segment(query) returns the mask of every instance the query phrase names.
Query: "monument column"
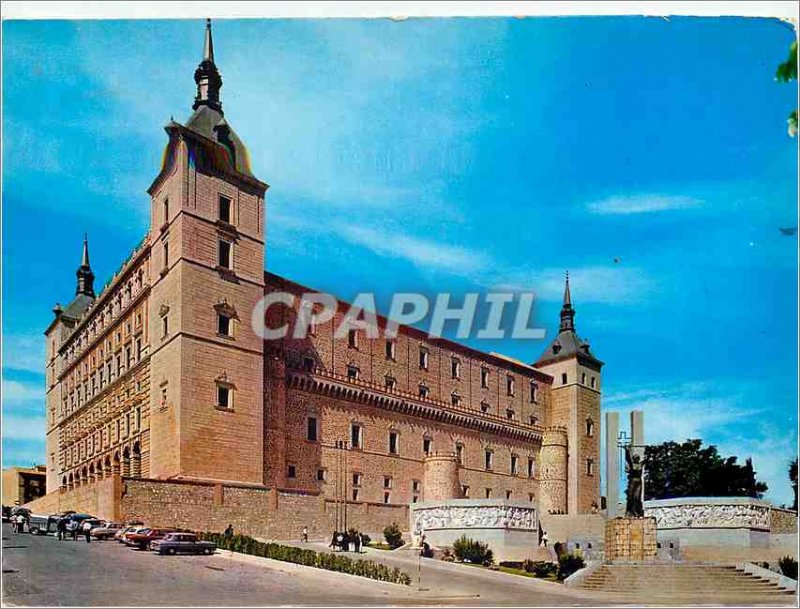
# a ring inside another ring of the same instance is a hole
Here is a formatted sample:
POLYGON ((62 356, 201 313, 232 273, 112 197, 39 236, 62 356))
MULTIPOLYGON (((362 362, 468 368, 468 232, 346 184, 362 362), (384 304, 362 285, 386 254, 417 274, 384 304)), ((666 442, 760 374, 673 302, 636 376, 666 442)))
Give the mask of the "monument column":
POLYGON ((606 445, 606 474, 605 478, 606 490, 606 496, 607 518, 612 519, 618 516, 619 496, 619 457, 617 444, 619 433, 619 413, 615 412, 607 412, 605 417, 606 445))

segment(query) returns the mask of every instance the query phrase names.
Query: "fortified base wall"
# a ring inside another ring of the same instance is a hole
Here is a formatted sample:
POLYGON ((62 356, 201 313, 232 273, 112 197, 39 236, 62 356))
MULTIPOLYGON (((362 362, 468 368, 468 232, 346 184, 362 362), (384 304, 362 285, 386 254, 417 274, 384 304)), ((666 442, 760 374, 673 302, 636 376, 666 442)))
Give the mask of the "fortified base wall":
MULTIPOLYGON (((104 480, 72 489, 51 493, 26 505, 36 514, 48 514, 71 510, 89 513, 101 518, 118 521, 140 520, 151 526, 174 527, 196 530, 222 531, 231 523, 237 532, 265 539, 280 540, 299 539, 305 526, 311 539, 327 539, 334 528, 337 504, 319 495, 279 492, 267 487, 186 481, 166 481, 114 476, 104 480)), ((347 504, 347 524, 377 539, 381 538, 384 527, 394 522, 404 529, 410 519, 407 506, 378 504, 361 502, 347 504)))

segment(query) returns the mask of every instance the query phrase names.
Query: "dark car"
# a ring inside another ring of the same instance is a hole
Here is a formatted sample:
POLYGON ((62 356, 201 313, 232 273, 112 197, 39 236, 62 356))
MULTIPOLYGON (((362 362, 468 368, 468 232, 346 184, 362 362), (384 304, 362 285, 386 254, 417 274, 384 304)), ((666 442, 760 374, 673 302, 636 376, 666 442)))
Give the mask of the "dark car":
POLYGON ((173 555, 181 553, 196 554, 213 554, 216 550, 216 545, 212 542, 198 540, 196 535, 192 533, 180 532, 174 532, 166 534, 163 539, 157 540, 150 542, 150 549, 157 552, 162 555, 173 555))
POLYGON ((125 540, 126 545, 143 550, 147 549, 152 541, 163 539, 167 534, 173 532, 175 529, 164 529, 152 528, 141 531, 127 534, 126 533, 125 540))

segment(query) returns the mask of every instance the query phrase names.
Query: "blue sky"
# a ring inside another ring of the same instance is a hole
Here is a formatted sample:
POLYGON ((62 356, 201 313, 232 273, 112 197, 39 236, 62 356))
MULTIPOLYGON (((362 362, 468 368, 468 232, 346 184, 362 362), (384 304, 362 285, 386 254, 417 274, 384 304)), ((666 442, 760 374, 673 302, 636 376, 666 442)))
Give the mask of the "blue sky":
MULTIPOLYGON (((578 329, 605 363, 604 409, 644 408, 648 442, 697 437, 743 459, 749 455, 776 503, 792 501, 785 469, 797 446, 797 238, 780 235, 778 227, 797 226, 797 142, 786 135, 786 117, 797 100, 794 87, 774 81, 775 66, 785 60, 794 32, 776 19, 603 18, 215 21, 214 36, 226 116, 250 149, 254 173, 272 186, 267 195, 267 269, 345 297, 373 289, 382 299, 397 290, 462 293, 504 287, 538 294, 536 317, 553 338, 565 269, 570 269, 578 329)), ((194 94, 193 71, 201 57, 202 21, 3 22, 3 465, 43 460, 43 334, 55 302, 67 303, 74 291, 82 234, 89 232, 93 268, 101 286, 147 231, 149 201, 145 191, 158 171, 168 118, 187 119, 194 94)), ((471 342, 474 346, 534 362, 545 341, 471 342)))

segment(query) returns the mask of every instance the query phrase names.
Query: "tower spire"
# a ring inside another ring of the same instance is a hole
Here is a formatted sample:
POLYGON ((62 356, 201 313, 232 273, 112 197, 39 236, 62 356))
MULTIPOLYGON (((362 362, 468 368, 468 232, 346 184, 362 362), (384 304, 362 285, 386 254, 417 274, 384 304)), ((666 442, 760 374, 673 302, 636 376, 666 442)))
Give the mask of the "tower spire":
POLYGON ((85 234, 84 239, 82 253, 81 264, 76 273, 77 278, 76 295, 85 295, 94 298, 95 294, 93 287, 94 275, 90 267, 88 243, 88 235, 85 234))
POLYGON ((219 95, 222 84, 222 80, 214 61, 214 55, 211 20, 207 18, 206 23, 204 42, 203 57, 195 72, 194 77, 197 87, 197 93, 192 107, 195 111, 202 106, 207 106, 221 114, 223 113, 219 95))
POLYGON ((562 308, 560 315, 560 323, 559 332, 574 332, 575 330, 574 320, 575 312, 572 306, 571 299, 569 279, 569 273, 567 270, 562 308))

